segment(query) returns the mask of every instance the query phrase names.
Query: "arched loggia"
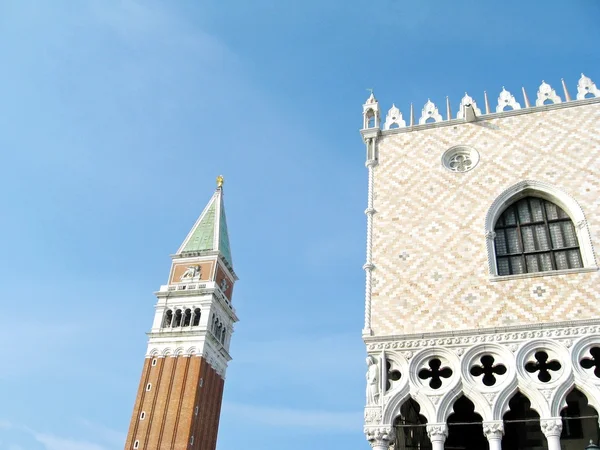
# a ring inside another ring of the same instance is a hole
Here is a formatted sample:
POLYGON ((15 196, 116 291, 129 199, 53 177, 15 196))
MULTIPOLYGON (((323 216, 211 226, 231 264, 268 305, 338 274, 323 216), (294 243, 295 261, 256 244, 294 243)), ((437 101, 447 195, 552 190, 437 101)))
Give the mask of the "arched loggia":
POLYGON ((538 413, 531 408, 531 403, 527 397, 520 392, 516 392, 509 402, 509 410, 503 415, 505 432, 502 441, 502 448, 513 450, 537 450, 547 448, 546 438, 542 432, 540 424, 540 417, 538 413))
POLYGON ((486 450, 489 448, 487 440, 483 432, 482 417, 476 413, 474 404, 462 394, 455 402, 453 406, 453 414, 450 415, 447 421, 448 429, 448 435, 444 446, 445 450, 455 449, 468 450, 486 450))
POLYGON ((428 437, 426 428, 427 420, 424 416, 420 414, 421 406, 414 400, 410 398, 403 403, 400 409, 400 415, 394 420, 394 426, 396 430, 395 436, 395 450, 429 450, 432 448, 431 443, 428 437))
POLYGON ((587 397, 579 390, 575 388, 566 396, 566 405, 561 412, 563 427, 560 439, 562 450, 578 450, 586 447, 591 440, 594 444, 598 444, 600 439, 600 430, 598 424, 598 413, 593 407, 589 405, 587 397))

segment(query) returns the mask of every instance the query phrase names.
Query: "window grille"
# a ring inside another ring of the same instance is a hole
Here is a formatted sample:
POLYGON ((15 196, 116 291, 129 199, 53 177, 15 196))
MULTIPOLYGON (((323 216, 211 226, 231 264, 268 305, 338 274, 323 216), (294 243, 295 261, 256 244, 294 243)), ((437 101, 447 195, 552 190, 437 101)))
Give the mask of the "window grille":
POLYGON ((536 197, 526 197, 509 206, 502 214, 495 225, 495 246, 498 276, 579 268, 583 267, 580 251, 575 228, 571 219, 563 210, 553 203, 536 197))

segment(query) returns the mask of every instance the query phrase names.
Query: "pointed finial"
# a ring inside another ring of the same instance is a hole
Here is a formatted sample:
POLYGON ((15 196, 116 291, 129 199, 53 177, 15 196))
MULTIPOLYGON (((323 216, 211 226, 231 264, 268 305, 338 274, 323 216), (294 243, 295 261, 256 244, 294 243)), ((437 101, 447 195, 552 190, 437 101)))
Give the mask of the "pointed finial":
POLYGON ((411 127, 414 126, 414 109, 413 104, 411 101, 410 110, 410 125, 411 127))
POLYGON ((373 90, 374 89, 370 88, 365 89, 371 94, 369 95, 373 95, 373 90))
POLYGON ((484 99, 486 114, 490 114, 490 108, 488 98, 487 91, 484 91, 484 99))
POLYGON ((566 83, 564 79, 565 78, 561 78, 561 81, 565 96, 565 100, 567 101, 571 101, 571 98, 569 93, 567 89, 566 83))
MULTIPOLYGON (((530 103, 524 87, 522 87, 522 91, 524 99, 525 107, 528 108, 530 107, 530 103)), ((541 82, 544 83, 544 81, 541 82)))
POLYGON ((447 120, 451 120, 452 119, 452 115, 451 113, 449 97, 447 95, 446 99, 447 113, 447 120))
POLYGON ((218 175, 216 179, 217 188, 220 189, 221 189, 224 183, 224 177, 222 175, 218 175))

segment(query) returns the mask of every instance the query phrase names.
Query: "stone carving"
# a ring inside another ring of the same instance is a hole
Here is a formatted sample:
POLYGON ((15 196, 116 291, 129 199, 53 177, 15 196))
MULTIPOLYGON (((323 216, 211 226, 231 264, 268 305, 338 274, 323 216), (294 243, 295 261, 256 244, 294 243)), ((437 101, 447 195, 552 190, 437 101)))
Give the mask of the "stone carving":
POLYGON ((397 125, 396 129, 397 128, 401 128, 406 127, 406 123, 403 119, 402 114, 398 108, 393 104, 386 116, 386 120, 384 124, 384 130, 390 130, 393 125, 397 125))
POLYGON ((578 83, 577 89, 578 91, 577 96, 577 100, 585 99, 590 93, 594 97, 600 97, 600 89, 598 89, 593 81, 582 73, 578 83))
POLYGON ((436 424, 427 424, 426 427, 428 436, 432 441, 436 440, 445 440, 448 434, 448 429, 446 423, 440 423, 436 424))
POLYGON ((488 230, 485 234, 486 239, 494 240, 496 236, 496 235, 495 231, 488 230))
POLYGON ((364 413, 365 425, 380 425, 382 418, 382 413, 380 407, 366 407, 364 413))
POLYGON ((462 119, 465 117, 464 112, 465 106, 471 105, 477 116, 479 116, 482 114, 480 109, 477 106, 475 100, 471 97, 465 92, 465 94, 460 103, 460 107, 456 117, 458 118, 456 119, 462 119))
POLYGON ((483 423, 483 432, 487 439, 501 439, 504 433, 504 425, 503 421, 487 421, 483 423))
POLYGON ((522 109, 520 105, 512 94, 503 87, 503 88, 498 98, 498 104, 495 112, 503 112, 506 107, 510 106, 513 110, 517 110, 522 109))
POLYGON ((180 278, 180 281, 194 280, 198 280, 201 276, 201 266, 199 265, 194 265, 186 268, 186 269, 180 278))
POLYGON ((454 172, 466 172, 474 168, 479 163, 479 154, 474 148, 459 145, 446 150, 442 156, 442 164, 447 169, 454 172))
POLYGON ((376 444, 380 445, 382 441, 389 442, 394 440, 394 431, 392 427, 387 427, 365 427, 364 431, 366 436, 367 440, 371 442, 371 445, 376 444))
POLYGON ((406 348, 417 349, 436 346, 459 345, 472 344, 478 342, 507 342, 511 351, 516 350, 515 341, 523 341, 538 338, 548 338, 557 339, 561 342, 565 342, 570 335, 586 335, 600 333, 600 324, 566 328, 556 328, 533 331, 529 330, 518 330, 485 335, 471 336, 467 335, 463 336, 453 336, 452 342, 448 342, 448 338, 444 337, 433 337, 427 340, 419 339, 409 339, 400 341, 386 342, 377 342, 369 343, 367 347, 369 351, 385 350, 393 348, 391 347, 402 349, 406 348))
POLYGON ((562 102, 561 98, 557 95, 556 91, 548 84, 544 80, 539 88, 537 93, 536 106, 543 106, 546 100, 551 100, 555 104, 562 102))
POLYGON ((546 437, 555 436, 560 436, 562 431, 562 418, 550 418, 548 419, 541 419, 540 424, 542 431, 546 437))
POLYGON ((427 103, 423 107, 422 114, 419 120, 419 124, 426 124, 428 119, 432 119, 436 122, 440 122, 444 120, 443 119, 437 108, 433 102, 428 99, 427 103))
POLYGON ((226 278, 224 278, 221 280, 220 287, 221 291, 225 292, 229 287, 229 284, 226 278))
POLYGON ((373 356, 368 356, 366 360, 368 367, 366 375, 367 384, 366 393, 367 401, 367 405, 373 405, 377 402, 379 395, 379 370, 378 365, 375 360, 373 356))

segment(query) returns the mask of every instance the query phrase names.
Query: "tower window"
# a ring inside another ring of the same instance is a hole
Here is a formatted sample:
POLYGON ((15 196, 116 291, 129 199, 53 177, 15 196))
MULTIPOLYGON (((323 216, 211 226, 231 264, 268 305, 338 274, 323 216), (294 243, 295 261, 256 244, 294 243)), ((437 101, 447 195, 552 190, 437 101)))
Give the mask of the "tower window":
POLYGON ((170 309, 165 312, 164 320, 163 318, 163 323, 162 327, 165 328, 169 328, 171 325, 172 320, 173 316, 173 312, 170 309))
POLYGON ((182 322, 182 313, 181 309, 177 309, 175 313, 174 322, 173 327, 180 327, 182 322))
POLYGON ((195 408, 195 415, 197 416, 199 411, 199 407, 197 405, 195 408))
POLYGON ((191 322, 191 309, 186 309, 184 313, 183 323, 183 327, 185 327, 190 326, 191 322))
POLYGON ((158 365, 157 364, 157 359, 155 358, 153 358, 152 363, 151 365, 154 366, 158 365))
POLYGON ((146 387, 146 391, 150 391, 151 389, 151 385, 152 387, 151 383, 148 383, 146 387))
POLYGON ((202 387, 203 385, 203 378, 200 378, 199 387, 202 387))
POLYGON ((143 410, 140 415, 140 420, 144 420, 145 418, 145 413, 143 410))
POLYGON ((138 449, 139 447, 139 440, 136 440, 134 443, 133 447, 134 449, 138 449))
POLYGON ((195 308, 194 313, 193 322, 193 326, 198 326, 200 322, 201 315, 201 311, 200 308, 195 308))
POLYGON ((191 436, 190 443, 190 445, 193 445, 194 441, 194 436, 191 436))
POLYGON ((498 272, 499 276, 528 273, 579 268, 583 267, 582 260, 575 228, 571 219, 561 208, 549 201, 535 197, 526 197, 514 203, 507 208, 496 222, 494 239, 498 272))

